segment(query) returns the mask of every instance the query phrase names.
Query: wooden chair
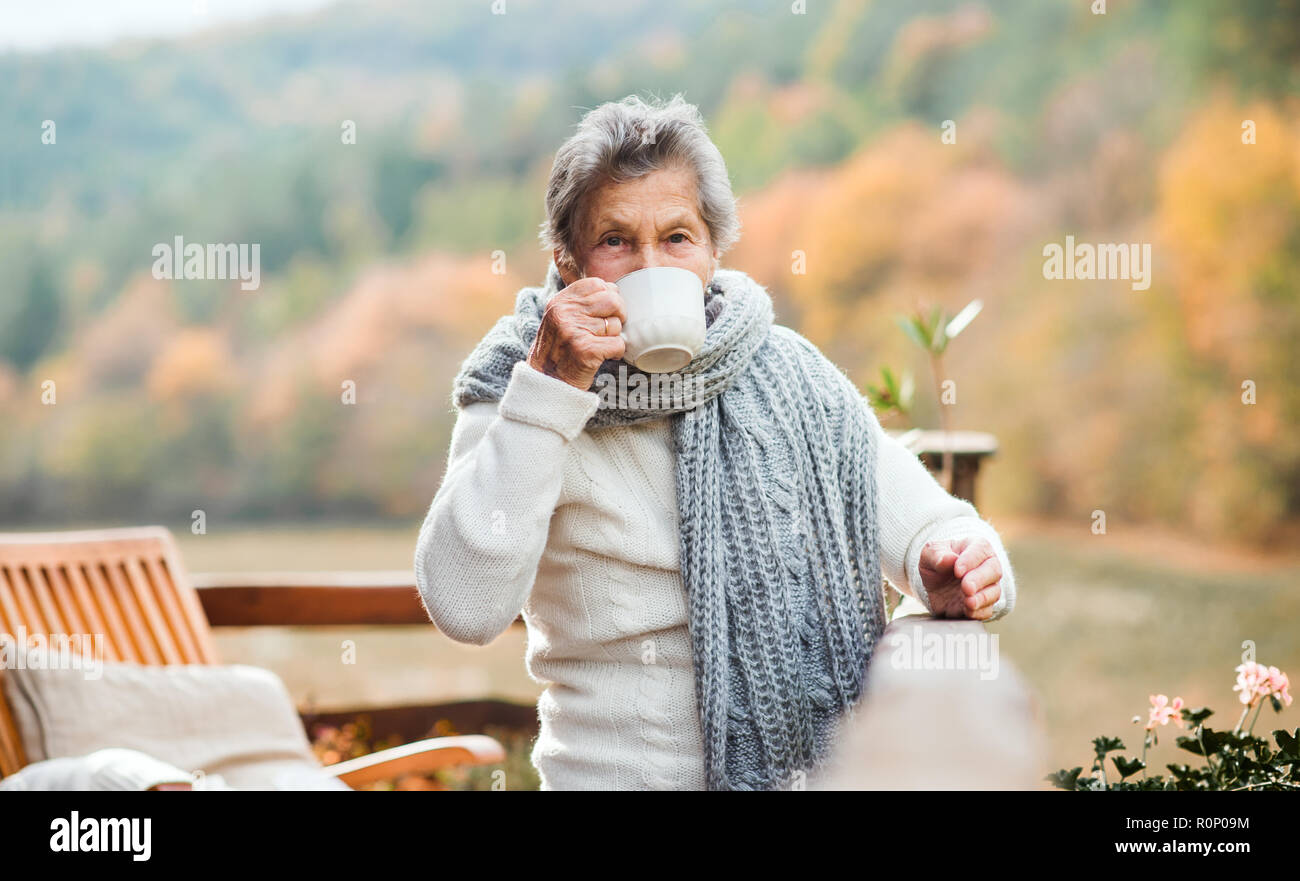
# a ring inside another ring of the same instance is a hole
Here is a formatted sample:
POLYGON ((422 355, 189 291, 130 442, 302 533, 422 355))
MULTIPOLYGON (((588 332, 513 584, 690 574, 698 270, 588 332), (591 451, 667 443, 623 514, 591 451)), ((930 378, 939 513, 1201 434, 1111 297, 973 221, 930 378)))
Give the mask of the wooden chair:
MULTIPOLYGON (((104 660, 155 665, 219 664, 210 626, 169 531, 162 526, 82 532, 31 534, 0 534, 0 633, 17 634, 22 627, 29 634, 103 634, 104 660)), ((422 773, 457 764, 493 764, 506 758, 499 742, 481 734, 427 739, 327 766, 323 769, 353 788, 410 773, 422 773)), ((0 777, 15 773, 27 764, 19 731, 0 688, 0 777)))

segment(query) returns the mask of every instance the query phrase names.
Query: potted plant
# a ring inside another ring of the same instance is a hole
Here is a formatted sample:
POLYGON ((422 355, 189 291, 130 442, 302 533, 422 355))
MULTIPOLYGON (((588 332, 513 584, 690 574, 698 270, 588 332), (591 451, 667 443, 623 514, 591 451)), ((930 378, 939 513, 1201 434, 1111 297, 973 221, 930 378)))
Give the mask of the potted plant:
POLYGON ((972 432, 952 433, 949 407, 953 401, 944 366, 944 356, 950 342, 966 329, 982 309, 982 302, 976 298, 951 317, 940 305, 927 310, 919 308, 911 315, 898 315, 898 324, 912 341, 927 354, 930 364, 940 423, 939 433, 925 432, 913 422, 914 384, 910 370, 898 376, 887 366, 881 366, 881 383, 866 385, 866 394, 871 404, 881 416, 895 412, 914 427, 898 435, 897 439, 918 454, 929 468, 933 454, 940 454, 937 478, 945 490, 974 503, 974 481, 982 458, 996 451, 996 439, 987 434, 972 432), (955 457, 963 459, 963 467, 959 469, 955 457))

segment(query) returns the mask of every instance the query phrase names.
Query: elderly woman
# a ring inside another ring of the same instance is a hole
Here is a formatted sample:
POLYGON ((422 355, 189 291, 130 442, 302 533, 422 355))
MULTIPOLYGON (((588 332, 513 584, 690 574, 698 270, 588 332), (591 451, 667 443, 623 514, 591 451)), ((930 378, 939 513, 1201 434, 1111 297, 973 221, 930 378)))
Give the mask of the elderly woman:
POLYGON ((593 109, 557 153, 548 184, 542 238, 553 257, 544 287, 529 287, 469 356, 453 386, 457 417, 444 478, 419 535, 415 564, 419 590, 432 621, 453 640, 482 645, 504 632, 521 612, 528 628, 527 670, 545 689, 539 700, 540 733, 531 756, 544 789, 778 789, 825 768, 836 721, 860 698, 866 666, 885 623, 881 574, 937 616, 992 620, 1014 605, 1012 570, 998 535, 970 504, 946 494, 915 456, 883 432, 871 408, 844 374, 798 333, 774 323, 770 296, 743 272, 719 267, 721 255, 738 239, 739 221, 725 165, 696 108, 677 97, 663 103, 629 98, 593 109), (686 268, 703 282, 707 330, 703 346, 683 371, 703 392, 664 408, 619 409, 594 390, 601 374, 638 371, 623 362, 625 309, 615 280, 653 265, 686 268))

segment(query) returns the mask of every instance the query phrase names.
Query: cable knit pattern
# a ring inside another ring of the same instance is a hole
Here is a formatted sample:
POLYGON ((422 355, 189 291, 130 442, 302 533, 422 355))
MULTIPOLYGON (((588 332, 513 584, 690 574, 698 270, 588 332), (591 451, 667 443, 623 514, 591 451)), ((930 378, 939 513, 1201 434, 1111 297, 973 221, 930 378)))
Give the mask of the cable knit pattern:
POLYGON ((797 772, 815 772, 828 752, 834 721, 859 698, 867 660, 884 624, 880 574, 927 603, 916 567, 921 547, 934 538, 977 533, 989 537, 1004 564, 1003 597, 996 612, 1005 615, 1015 601, 1010 566, 996 534, 969 504, 945 494, 916 458, 885 435, 853 384, 800 335, 772 323, 770 298, 742 272, 719 270, 709 294, 706 346, 686 370, 702 381, 705 401, 664 418, 664 411, 600 409, 598 396, 540 374, 523 361, 546 299, 560 286, 553 265, 546 286, 521 290, 515 315, 504 317, 471 355, 456 382, 454 399, 460 410, 446 476, 421 531, 415 564, 422 597, 435 623, 461 641, 489 642, 522 610, 529 627, 528 671, 548 687, 538 705, 542 731, 533 755, 546 787, 768 789, 788 786, 797 772))

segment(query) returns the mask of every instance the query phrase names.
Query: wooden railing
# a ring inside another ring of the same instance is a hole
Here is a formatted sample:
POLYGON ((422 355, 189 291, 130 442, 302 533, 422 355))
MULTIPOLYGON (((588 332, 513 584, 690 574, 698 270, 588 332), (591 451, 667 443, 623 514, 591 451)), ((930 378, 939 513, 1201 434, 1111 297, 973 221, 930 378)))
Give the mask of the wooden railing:
POLYGON ((367 572, 196 573, 191 576, 210 624, 215 627, 241 626, 388 625, 432 625, 419 597, 412 571, 406 570, 367 572))
POLYGON ((875 649, 855 718, 843 722, 837 736, 837 751, 830 771, 810 784, 811 789, 888 790, 974 790, 1041 789, 1045 751, 1045 721, 1039 700, 1012 662, 1001 653, 998 637, 977 621, 933 618, 916 599, 904 597, 875 649))
POLYGON ((430 624, 419 597, 412 572, 392 571, 345 573, 323 572, 297 573, 196 573, 191 576, 210 624, 215 627, 371 624, 430 624))

